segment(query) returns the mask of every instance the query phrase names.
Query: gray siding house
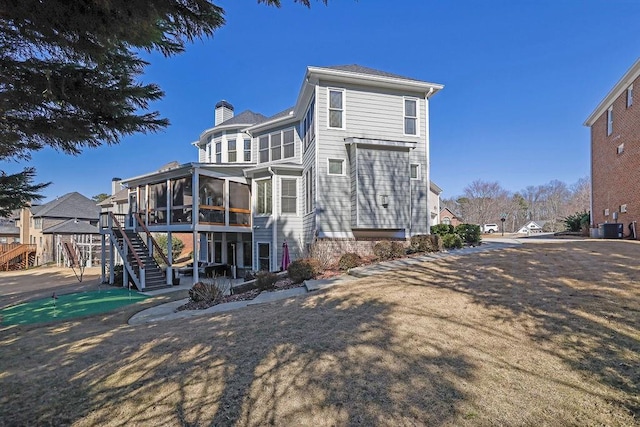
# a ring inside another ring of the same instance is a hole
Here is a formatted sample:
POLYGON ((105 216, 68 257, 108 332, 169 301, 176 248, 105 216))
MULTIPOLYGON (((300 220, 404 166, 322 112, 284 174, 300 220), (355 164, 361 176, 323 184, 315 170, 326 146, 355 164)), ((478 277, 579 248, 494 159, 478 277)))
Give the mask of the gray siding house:
POLYGON ((293 259, 301 256, 314 244, 335 245, 346 241, 352 248, 383 239, 407 239, 412 235, 427 234, 432 223, 433 197, 438 198, 440 189, 431 183, 429 176, 429 101, 444 86, 356 65, 307 68, 295 105, 269 118, 248 110, 235 115, 233 106, 225 100, 216 104, 214 127, 203 131, 193 144, 199 161, 121 181, 129 192, 129 215, 136 214, 150 232, 193 232, 194 259, 209 263, 227 263, 238 269, 255 270, 279 270, 285 241, 293 259))

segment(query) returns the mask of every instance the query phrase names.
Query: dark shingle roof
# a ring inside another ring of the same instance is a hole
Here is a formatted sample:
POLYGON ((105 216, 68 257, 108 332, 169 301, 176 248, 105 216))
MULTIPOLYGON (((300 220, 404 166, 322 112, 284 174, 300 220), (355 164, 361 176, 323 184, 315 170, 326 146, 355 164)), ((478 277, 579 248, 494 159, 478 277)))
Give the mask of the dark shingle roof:
POLYGON ((99 234, 98 228, 84 221, 78 221, 74 219, 71 219, 47 228, 43 230, 43 233, 56 233, 79 234, 99 234))
POLYGON ((250 110, 245 110, 237 115, 219 124, 218 126, 227 125, 235 125, 233 124, 244 125, 248 124, 250 125, 257 124, 266 121, 267 117, 259 113, 256 113, 250 110))
POLYGON ((20 230, 19 228, 15 226, 15 222, 13 220, 5 219, 0 219, 0 235, 18 235, 20 234, 20 230))
POLYGON ((319 68, 323 68, 341 71, 372 75, 377 76, 395 78, 407 80, 423 82, 423 80, 416 79, 387 72, 362 66, 357 64, 352 64, 350 65, 338 65, 334 66, 318 67, 319 68))
POLYGON ((72 192, 58 198, 41 206, 36 209, 32 208, 32 214, 37 217, 75 218, 92 219, 98 219, 100 210, 94 201, 76 192, 72 192))
POLYGON ((268 121, 273 120, 291 115, 291 114, 294 110, 295 106, 292 106, 269 117, 265 120, 268 121))

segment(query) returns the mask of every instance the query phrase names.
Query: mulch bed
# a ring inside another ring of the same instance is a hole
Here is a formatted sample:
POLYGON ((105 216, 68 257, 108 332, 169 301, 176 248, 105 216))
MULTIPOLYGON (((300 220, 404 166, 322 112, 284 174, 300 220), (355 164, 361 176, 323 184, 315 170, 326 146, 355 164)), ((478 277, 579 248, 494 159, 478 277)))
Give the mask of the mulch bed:
MULTIPOLYGON (((218 300, 214 301, 202 301, 196 302, 190 301, 176 309, 176 311, 191 310, 202 310, 219 304, 240 301, 245 301, 254 299, 262 292, 258 289, 252 289, 248 291, 225 296, 218 300)), ((303 286, 303 283, 293 283, 290 279, 286 278, 277 281, 272 289, 266 292, 274 292, 303 286)))

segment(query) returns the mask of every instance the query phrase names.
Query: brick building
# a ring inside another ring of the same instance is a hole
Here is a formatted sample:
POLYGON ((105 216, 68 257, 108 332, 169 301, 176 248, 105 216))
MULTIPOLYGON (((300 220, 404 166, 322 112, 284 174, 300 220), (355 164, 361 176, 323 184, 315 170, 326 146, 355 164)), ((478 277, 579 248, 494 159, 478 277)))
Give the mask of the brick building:
POLYGON ((629 234, 629 224, 640 221, 640 97, 637 92, 640 91, 640 59, 638 59, 610 91, 584 123, 591 129, 591 214, 592 228, 604 223, 623 223, 625 236, 629 234))

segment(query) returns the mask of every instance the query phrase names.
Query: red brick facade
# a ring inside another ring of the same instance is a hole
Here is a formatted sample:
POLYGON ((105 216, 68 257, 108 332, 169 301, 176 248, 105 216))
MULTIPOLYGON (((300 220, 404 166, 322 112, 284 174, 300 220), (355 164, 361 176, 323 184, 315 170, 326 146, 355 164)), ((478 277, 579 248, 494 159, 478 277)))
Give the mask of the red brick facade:
POLYGON ((640 226, 640 61, 638 61, 616 86, 585 124, 591 127, 591 172, 592 194, 592 226, 596 227, 603 223, 624 223, 624 235, 629 234, 628 224, 636 220, 640 226), (608 108, 612 108, 613 116, 611 131, 608 135, 608 108), (631 85, 633 89, 632 106, 627 106, 628 90, 631 85))

